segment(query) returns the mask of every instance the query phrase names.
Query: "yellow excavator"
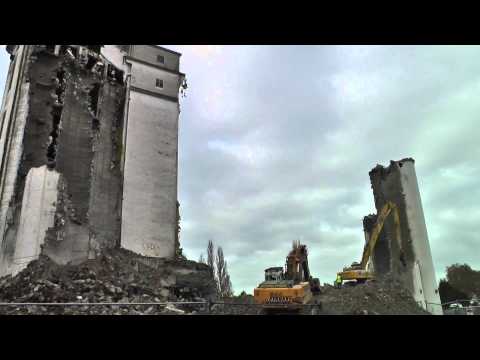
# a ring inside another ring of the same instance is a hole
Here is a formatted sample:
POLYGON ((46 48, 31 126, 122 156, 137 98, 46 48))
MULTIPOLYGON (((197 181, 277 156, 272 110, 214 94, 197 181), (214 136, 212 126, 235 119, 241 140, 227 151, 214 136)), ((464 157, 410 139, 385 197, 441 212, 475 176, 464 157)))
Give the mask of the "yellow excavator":
MULTIPOLYGON (((383 228, 384 223, 389 214, 393 215, 396 239, 401 249, 401 236, 400 221, 397 206, 392 202, 388 201, 381 210, 379 214, 376 222, 371 232, 371 235, 364 248, 362 258, 360 263, 354 262, 350 267, 346 267, 336 275, 340 277, 342 282, 347 281, 352 284, 359 283, 363 283, 369 280, 373 280, 375 277, 373 272, 367 270, 367 266, 372 254, 380 234, 383 228)), ((400 260, 404 262, 403 250, 400 250, 400 260)))
POLYGON ((277 310, 291 310, 295 311, 300 309, 302 304, 307 304, 312 300, 313 296, 320 292, 320 283, 318 278, 312 278, 308 264, 308 251, 306 245, 302 245, 299 241, 295 241, 291 250, 286 259, 285 269, 281 267, 272 267, 265 270, 265 280, 258 287, 254 289, 254 297, 255 303, 263 305, 264 310, 270 312, 277 310))

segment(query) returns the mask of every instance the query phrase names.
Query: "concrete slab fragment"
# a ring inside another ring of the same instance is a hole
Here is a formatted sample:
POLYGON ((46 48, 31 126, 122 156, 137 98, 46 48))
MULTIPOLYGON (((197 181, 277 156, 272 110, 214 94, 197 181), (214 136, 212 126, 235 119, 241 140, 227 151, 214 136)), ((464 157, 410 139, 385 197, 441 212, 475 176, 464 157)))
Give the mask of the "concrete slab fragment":
POLYGON ((32 168, 28 173, 25 185, 20 221, 13 260, 13 274, 17 273, 27 266, 30 261, 37 259, 40 254, 41 246, 44 242, 46 230, 54 225, 54 221, 58 191, 57 187, 60 174, 53 170, 48 169, 46 165, 38 168, 32 168))

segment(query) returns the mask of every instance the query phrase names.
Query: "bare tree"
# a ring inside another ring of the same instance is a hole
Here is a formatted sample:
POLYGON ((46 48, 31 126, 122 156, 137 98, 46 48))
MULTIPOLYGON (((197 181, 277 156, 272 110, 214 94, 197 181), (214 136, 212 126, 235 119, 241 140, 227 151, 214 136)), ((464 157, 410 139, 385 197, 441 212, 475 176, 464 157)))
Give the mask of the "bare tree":
POLYGON ((221 247, 217 247, 216 267, 217 287, 219 295, 223 298, 223 288, 225 275, 224 270, 225 272, 225 264, 224 260, 223 251, 221 247))
POLYGON ((206 264, 205 259, 203 253, 201 253, 198 261, 199 263, 206 264))
MULTIPOLYGON (((206 264, 210 267, 212 277, 215 282, 218 294, 221 297, 229 297, 233 296, 232 286, 228 272, 227 263, 224 258, 223 249, 220 247, 217 248, 217 251, 215 255, 215 247, 212 240, 209 240, 207 248, 207 259, 206 264)), ((205 263, 205 260, 202 253, 200 257, 199 262, 205 263)))
POLYGON ((207 248, 207 264, 210 268, 211 273, 214 278, 215 276, 215 260, 214 249, 214 245, 212 240, 209 240, 207 248))
POLYGON ((224 258, 223 249, 220 247, 218 247, 217 252, 216 264, 217 278, 217 282, 218 292, 221 297, 231 297, 233 294, 232 290, 232 286, 228 272, 227 263, 224 258))
POLYGON ((225 272, 226 272, 224 288, 224 293, 226 297, 231 297, 234 295, 231 280, 230 282, 230 277, 228 273, 227 267, 225 261, 225 272))

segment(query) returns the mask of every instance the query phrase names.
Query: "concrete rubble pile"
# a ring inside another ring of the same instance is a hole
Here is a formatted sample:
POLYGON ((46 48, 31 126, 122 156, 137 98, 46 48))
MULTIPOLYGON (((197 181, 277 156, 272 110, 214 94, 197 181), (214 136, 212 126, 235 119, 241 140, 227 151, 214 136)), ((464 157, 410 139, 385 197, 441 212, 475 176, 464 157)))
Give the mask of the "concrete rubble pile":
POLYGON ((431 315, 417 304, 410 292, 399 283, 393 280, 384 279, 380 281, 371 282, 355 286, 345 286, 341 289, 337 289, 329 285, 322 286, 322 293, 318 298, 322 305, 322 312, 326 314, 367 315, 431 315))
MULTIPOLYGON (((206 265, 186 260, 169 261, 161 259, 145 258, 123 249, 108 249, 96 258, 77 265, 58 265, 43 254, 38 260, 32 262, 21 272, 14 277, 8 276, 0 279, 0 302, 19 303, 112 303, 132 303, 201 302, 215 299, 216 293, 214 282, 206 265)), ((118 305, 86 306, 0 306, 0 314, 111 314, 115 315, 126 314, 186 314, 204 311, 204 306, 167 304, 167 306, 147 305, 124 306, 118 305)))
MULTIPOLYGON (((226 304, 213 303, 209 311, 205 305, 186 304, 182 305, 175 302, 201 302, 216 301, 215 285, 208 267, 204 264, 186 260, 171 261, 142 257, 123 249, 104 250, 97 258, 78 265, 58 265, 43 255, 14 277, 8 276, 0 279, 0 302, 19 303, 118 303, 118 305, 86 306, 0 306, 0 314, 59 314, 112 315, 201 314, 224 315, 262 315, 262 308, 254 305, 253 295, 244 295, 220 300, 226 304), (176 304, 122 306, 121 303, 172 303, 176 304)), ((339 289, 327 284, 321 287, 321 293, 310 302, 320 306, 306 307, 299 314, 304 315, 429 315, 426 311, 417 304, 409 291, 392 278, 354 286, 345 286, 339 289)))
POLYGON ((211 308, 211 314, 216 315, 261 315, 262 311, 261 307, 254 305, 254 299, 252 295, 247 295, 243 296, 236 296, 230 299, 225 299, 221 300, 226 304, 214 304, 211 308), (228 305, 232 303, 236 305, 228 305))

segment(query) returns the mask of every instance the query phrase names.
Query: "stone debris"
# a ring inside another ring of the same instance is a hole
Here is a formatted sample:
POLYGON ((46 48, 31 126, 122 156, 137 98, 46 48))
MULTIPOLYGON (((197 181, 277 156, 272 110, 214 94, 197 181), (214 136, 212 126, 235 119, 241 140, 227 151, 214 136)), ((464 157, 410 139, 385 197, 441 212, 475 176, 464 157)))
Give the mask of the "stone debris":
POLYGON ((185 314, 185 311, 179 309, 172 304, 168 302, 164 309, 165 311, 170 312, 177 314, 185 314))
POLYGON ((416 303, 411 293, 398 282, 393 280, 384 279, 380 281, 374 281, 354 286, 345 285, 340 289, 335 288, 327 284, 322 287, 322 294, 317 298, 322 304, 322 312, 328 314, 363 315, 431 315, 416 303))
POLYGON ((242 296, 236 296, 232 298, 228 299, 222 299, 222 302, 225 302, 225 304, 215 304, 210 308, 210 313, 214 315, 262 315, 262 308, 258 306, 255 306, 253 296, 249 295, 242 296), (235 305, 228 305, 228 303, 232 303, 237 304, 235 305), (244 304, 242 305, 238 305, 239 304, 244 304))
POLYGON ((22 271, 14 277, 8 276, 0 279, 0 303, 118 303, 114 305, 90 306, 0 306, 0 314, 53 314, 134 315, 145 314, 149 315, 162 314, 187 314, 193 311, 201 312, 201 306, 171 304, 171 302, 185 302, 214 300, 216 295, 215 285, 210 275, 209 269, 206 265, 186 260, 159 261, 156 268, 143 264, 139 256, 124 249, 107 249, 97 258, 78 265, 58 265, 43 254, 38 260, 32 262, 22 271), (149 303, 145 305, 122 306, 122 303, 149 303), (150 303, 162 303, 167 305, 154 305, 150 303), (190 274, 183 274, 189 270, 190 274))
MULTIPOLYGON (((57 265, 46 256, 42 256, 17 275, 0 279, 0 301, 20 303, 52 302, 75 303, 117 303, 113 305, 91 306, 0 306, 0 314, 57 314, 154 315, 160 314, 169 315, 207 314, 218 315, 261 315, 265 313, 261 307, 254 304, 253 296, 245 294, 226 299, 217 299, 215 287, 206 265, 186 260, 168 261, 141 257, 124 249, 102 250, 100 256, 93 260, 89 260, 79 265, 57 265), (180 304, 176 302, 205 302, 205 304, 180 304), (122 306, 129 303, 148 303, 144 305, 122 306), (208 301, 212 302, 208 310, 208 301)), ((402 287, 399 282, 386 279, 353 286, 344 285, 340 290, 328 284, 322 285, 320 295, 314 297, 310 304, 315 306, 304 307, 298 314, 307 315, 430 315, 424 309, 417 305, 409 291, 402 287)))

